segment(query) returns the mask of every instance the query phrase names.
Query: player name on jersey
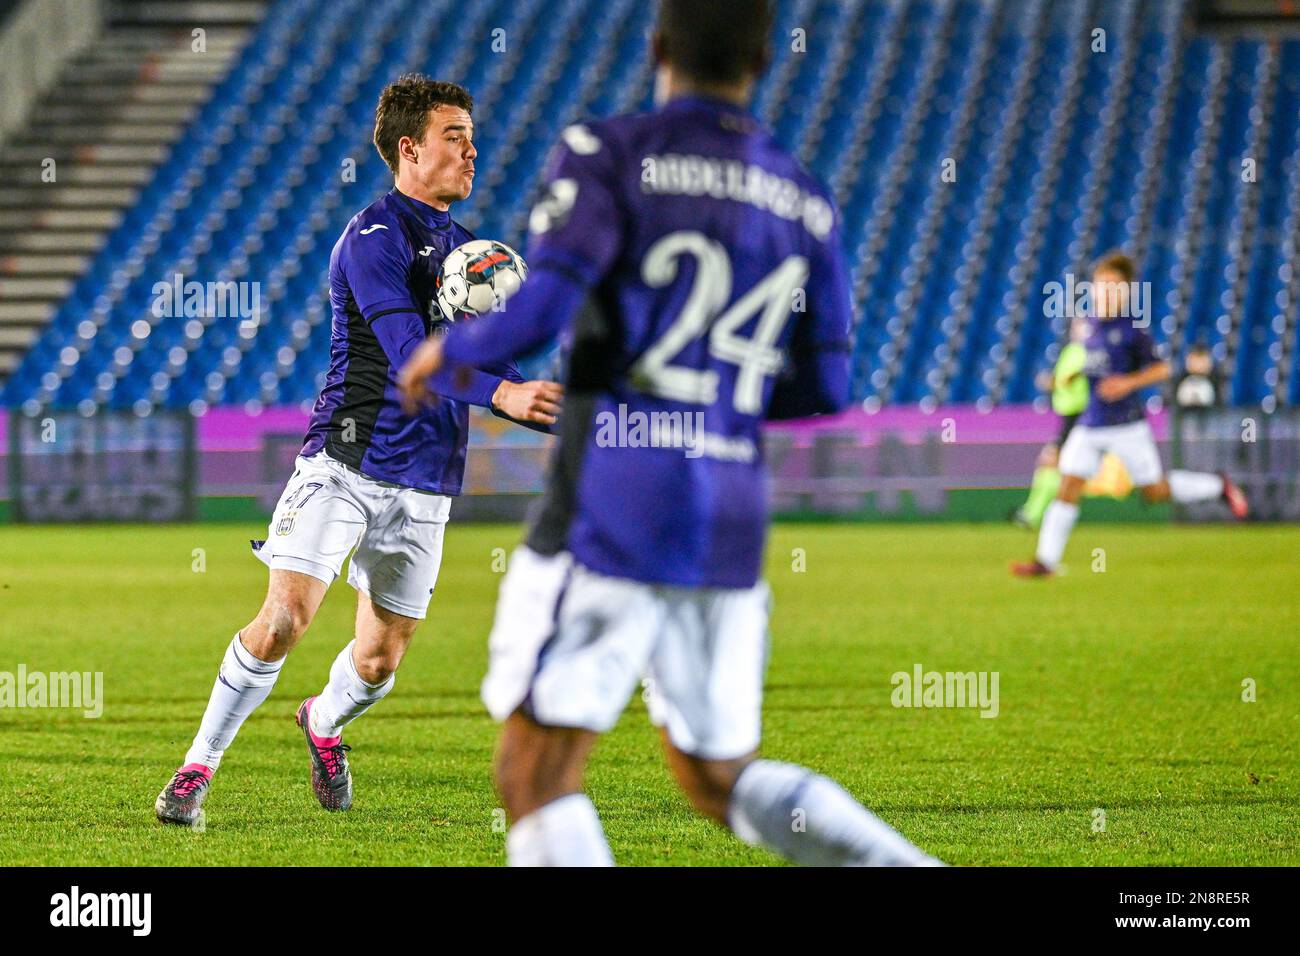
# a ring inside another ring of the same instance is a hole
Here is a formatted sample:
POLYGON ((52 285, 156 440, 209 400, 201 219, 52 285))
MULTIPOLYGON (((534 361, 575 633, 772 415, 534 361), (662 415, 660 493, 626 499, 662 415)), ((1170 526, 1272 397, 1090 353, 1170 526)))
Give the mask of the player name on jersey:
POLYGON ((834 211, 827 200, 802 188, 794 181, 768 171, 760 166, 735 160, 688 154, 648 155, 642 159, 642 191, 652 193, 710 197, 744 203, 791 221, 799 221, 818 240, 826 240, 834 224, 834 211))

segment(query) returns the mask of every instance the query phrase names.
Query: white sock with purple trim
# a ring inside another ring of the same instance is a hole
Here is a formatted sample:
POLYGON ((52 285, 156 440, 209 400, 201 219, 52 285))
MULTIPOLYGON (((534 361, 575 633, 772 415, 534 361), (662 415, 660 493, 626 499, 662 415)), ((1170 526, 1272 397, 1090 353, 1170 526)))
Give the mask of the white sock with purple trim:
POLYGON ((552 867, 598 867, 613 866, 614 862, 595 807, 585 794, 572 793, 551 801, 514 823, 507 835, 507 861, 510 866, 552 867))
POLYGON ((1053 570, 1058 568, 1071 533, 1079 514, 1079 505, 1058 499, 1051 502, 1045 512, 1041 521, 1036 558, 1044 566, 1053 570))
POLYGON ((269 695, 279 675, 283 661, 265 662, 253 656, 243 645, 238 632, 227 648, 197 734, 184 760, 184 764, 201 764, 215 770, 245 720, 269 695))
POLYGON ((1209 473, 1194 472, 1182 470, 1169 471, 1168 478, 1172 500, 1181 503, 1191 503, 1218 499, 1224 494, 1224 481, 1220 475, 1209 473))

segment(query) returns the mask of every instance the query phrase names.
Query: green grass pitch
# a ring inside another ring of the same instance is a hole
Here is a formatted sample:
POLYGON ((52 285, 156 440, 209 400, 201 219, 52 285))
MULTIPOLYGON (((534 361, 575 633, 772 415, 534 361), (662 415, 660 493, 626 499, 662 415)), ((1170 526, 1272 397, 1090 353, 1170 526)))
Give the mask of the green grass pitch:
MULTIPOLYGON (((1027 534, 997 526, 779 525, 769 546, 768 571, 776 596, 763 752, 825 771, 922 846, 954 864, 1295 864, 1300 861, 1299 529, 1292 527, 1142 527, 1083 523, 1067 551, 1070 573, 1051 581, 1013 580, 1005 564, 1032 551, 1027 534), (891 706, 891 675, 919 664, 926 670, 999 672, 999 715, 988 720, 972 709, 904 709, 891 706), (1246 680, 1254 681, 1255 701, 1242 700, 1246 680)), ((267 702, 247 723, 215 779, 203 832, 160 827, 153 818, 152 801, 184 754, 207 698, 224 645, 257 609, 266 573, 246 548, 262 528, 215 524, 164 527, 6 528, 0 533, 0 671, 103 671, 105 708, 99 720, 56 709, 0 709, 0 864, 499 864, 505 844, 488 769, 496 730, 476 697, 497 586, 493 550, 513 548, 518 528, 452 523, 434 604, 387 700, 348 729, 357 798, 351 813, 321 812, 309 791, 307 757, 291 716, 301 698, 320 689, 331 660, 350 637, 355 592, 338 582, 267 702)), ((617 859, 623 864, 768 864, 776 861, 694 816, 670 782, 640 700, 634 700, 620 724, 598 747, 588 780, 617 859)))

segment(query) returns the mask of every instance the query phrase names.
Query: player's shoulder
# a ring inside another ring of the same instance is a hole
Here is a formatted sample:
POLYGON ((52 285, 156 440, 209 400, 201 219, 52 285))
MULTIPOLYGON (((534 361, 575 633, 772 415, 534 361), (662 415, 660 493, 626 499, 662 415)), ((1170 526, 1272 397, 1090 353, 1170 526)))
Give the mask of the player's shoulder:
POLYGON ((391 191, 378 198, 353 216, 340 236, 339 245, 361 249, 367 245, 387 241, 409 246, 403 210, 391 191))
POLYGON ((577 122, 568 125, 560 133, 553 155, 565 163, 587 165, 611 162, 627 139, 625 125, 616 121, 627 117, 611 117, 603 119, 577 122))

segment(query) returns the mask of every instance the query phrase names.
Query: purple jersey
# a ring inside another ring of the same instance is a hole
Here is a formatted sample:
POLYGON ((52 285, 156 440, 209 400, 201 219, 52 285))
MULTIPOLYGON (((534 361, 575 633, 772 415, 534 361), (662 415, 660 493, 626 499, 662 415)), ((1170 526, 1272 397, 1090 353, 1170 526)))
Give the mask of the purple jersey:
POLYGON ((466 454, 469 403, 490 407, 492 395, 502 378, 522 380, 514 366, 504 363, 474 373, 467 386, 453 387, 449 377, 436 403, 411 416, 402 409, 395 377, 412 350, 445 324, 435 300, 435 284, 443 258, 455 247, 475 237, 443 212, 394 189, 353 217, 336 244, 330 260, 329 277, 333 318, 329 370, 314 409, 301 454, 307 456, 324 449, 329 455, 368 476, 415 489, 448 495, 460 494, 466 454))
POLYGON ((1131 318, 1120 317, 1108 320, 1091 318, 1088 334, 1083 342, 1086 352, 1084 372, 1089 382, 1089 401, 1079 421, 1085 426, 1098 427, 1121 425, 1141 420, 1144 414, 1140 393, 1134 392, 1116 401, 1106 401, 1097 394, 1097 383, 1111 375, 1132 373, 1161 361, 1150 335, 1143 329, 1135 328, 1131 318))
POLYGON ((737 588, 753 586, 760 572, 768 515, 761 433, 763 419, 838 411, 847 401, 850 298, 834 209, 823 188, 740 107, 693 96, 675 100, 653 113, 570 127, 549 162, 546 195, 531 214, 530 277, 503 312, 454 328, 444 350, 449 365, 511 356, 544 343, 571 313, 565 407, 546 492, 534 514, 527 544, 544 555, 568 548, 580 563, 598 572, 652 583, 737 588))

